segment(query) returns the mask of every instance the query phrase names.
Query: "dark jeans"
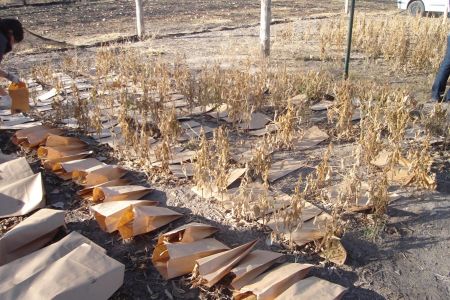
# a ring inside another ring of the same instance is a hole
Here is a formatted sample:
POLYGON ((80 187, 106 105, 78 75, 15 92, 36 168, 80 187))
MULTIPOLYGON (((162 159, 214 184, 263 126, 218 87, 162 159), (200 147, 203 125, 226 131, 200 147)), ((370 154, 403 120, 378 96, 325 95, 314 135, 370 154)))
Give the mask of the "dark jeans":
MULTIPOLYGON (((435 79, 434 83, 432 87, 432 99, 436 101, 441 101, 441 96, 445 91, 447 81, 450 75, 450 34, 447 38, 447 47, 445 55, 435 79)), ((446 93, 444 101, 450 101, 450 97, 449 93, 446 93)))

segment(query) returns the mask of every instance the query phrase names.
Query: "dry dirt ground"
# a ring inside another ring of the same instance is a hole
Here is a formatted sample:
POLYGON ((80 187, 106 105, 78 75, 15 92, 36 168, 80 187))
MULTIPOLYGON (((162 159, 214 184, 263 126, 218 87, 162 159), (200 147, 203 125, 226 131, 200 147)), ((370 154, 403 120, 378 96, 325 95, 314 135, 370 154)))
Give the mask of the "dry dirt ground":
MULTIPOLYGON (((450 164, 447 152, 437 146, 435 150, 437 159, 434 170, 438 175, 438 191, 426 193, 407 191, 402 198, 390 204, 388 212, 389 218, 385 228, 376 239, 371 238, 371 228, 358 221, 342 238, 349 256, 345 267, 320 266, 318 258, 302 252, 287 254, 290 261, 316 263, 313 274, 348 287, 349 291, 343 299, 450 299, 450 164)), ((231 61, 252 56, 257 49, 259 2, 247 0, 238 1, 194 1, 157 0, 144 2, 148 39, 127 45, 170 59, 182 54, 193 67, 199 67, 214 61, 231 61)), ((133 36, 133 1, 79 1, 67 4, 45 3, 50 1, 28 1, 31 5, 25 7, 18 5, 21 1, 1 1, 0 17, 18 16, 29 31, 23 44, 3 62, 5 66, 27 75, 32 67, 47 62, 59 63, 64 55, 76 55, 90 58, 95 52, 97 43, 133 36)), ((44 172, 48 205, 67 209, 68 231, 77 230, 107 249, 108 254, 126 265, 125 282, 112 299, 195 299, 199 297, 199 289, 189 289, 186 278, 165 282, 151 264, 150 257, 157 233, 138 236, 130 242, 124 244, 118 236, 102 232, 90 215, 87 206, 73 195, 78 187, 70 183, 64 183, 51 174, 44 172)), ((281 21, 272 27, 273 47, 273 64, 285 64, 290 70, 325 69, 339 76, 342 71, 342 61, 323 62, 317 61, 317 44, 296 40, 303 32, 342 12, 342 1, 274 1, 273 18, 281 21), (289 35, 293 31, 299 35, 289 35)), ((185 218, 173 224, 171 228, 192 219, 217 225, 221 230, 217 238, 232 246, 260 237, 259 248, 269 248, 279 251, 285 251, 280 245, 266 243, 267 235, 254 225, 246 224, 236 228, 228 219, 226 213, 217 209, 214 202, 206 202, 191 194, 187 185, 175 182, 167 184, 148 183, 158 191, 150 197, 185 214, 185 218)), ((393 72, 384 64, 367 63, 356 55, 352 63, 352 77, 379 80, 395 85, 411 87, 411 92, 418 97, 426 97, 430 79, 430 74, 405 75, 393 72)), ((398 12, 393 1, 357 1, 358 10, 393 18, 398 12)), ((276 187, 287 193, 292 192, 298 173, 293 173, 280 181, 276 187)), ((17 149, 8 141, 12 133, 1 131, 0 144, 3 152, 16 153, 17 149)), ((116 158, 108 156, 108 150, 94 145, 97 157, 105 157, 107 162, 114 162, 116 158)), ((19 217, 0 221, 1 232, 18 222, 19 217)), ((146 176, 138 171, 130 175, 136 183, 147 184, 146 176)), ((319 159, 325 147, 317 147, 306 154, 319 159)), ((35 171, 41 168, 32 153, 27 155, 35 171)), ((339 161, 339 154, 345 155, 345 149, 338 148, 335 164, 339 161)), ((210 294, 209 298, 217 298, 218 294, 210 294)))

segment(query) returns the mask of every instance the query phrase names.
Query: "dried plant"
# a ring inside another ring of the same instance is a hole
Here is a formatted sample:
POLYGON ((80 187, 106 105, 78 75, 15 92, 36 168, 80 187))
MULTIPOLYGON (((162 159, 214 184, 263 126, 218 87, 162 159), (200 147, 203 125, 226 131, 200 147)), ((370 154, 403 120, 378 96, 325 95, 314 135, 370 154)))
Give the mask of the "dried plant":
POLYGON ((277 127, 276 139, 276 143, 280 149, 291 149, 293 145, 292 144, 294 138, 295 130, 294 126, 296 122, 296 112, 292 103, 289 101, 284 113, 276 118, 275 123, 277 127))
POLYGON ((199 148, 196 154, 196 160, 194 164, 194 173, 193 180, 197 187, 202 188, 211 188, 211 172, 210 174, 212 168, 211 163, 211 153, 210 144, 206 137, 206 136, 204 131, 202 127, 200 134, 200 139, 199 148))
POLYGON ((219 192, 223 192, 227 189, 228 183, 228 174, 230 154, 229 148, 228 135, 227 130, 220 126, 214 132, 214 138, 213 143, 215 147, 216 158, 214 170, 214 177, 215 185, 218 189, 219 192))
POLYGON ((303 181, 302 177, 300 176, 295 187, 294 192, 291 198, 290 205, 289 207, 285 209, 280 212, 280 216, 283 221, 284 228, 288 229, 289 233, 289 247, 292 249, 294 245, 293 244, 292 233, 298 230, 302 226, 303 222, 302 216, 303 210, 305 206, 306 200, 305 201, 306 196, 304 191, 302 187, 303 181))
POLYGON ((340 139, 347 139, 353 136, 353 122, 352 118, 356 108, 353 102, 354 94, 354 88, 351 82, 347 80, 339 82, 335 85, 334 92, 336 98, 335 100, 336 104, 332 107, 334 108, 328 110, 328 118, 330 122, 336 121, 336 127, 337 137, 340 139))
POLYGON ((431 168, 433 161, 431 154, 431 149, 430 140, 431 138, 428 134, 419 147, 414 147, 408 151, 407 157, 409 173, 413 175, 411 183, 421 188, 432 190, 436 189, 436 183, 435 174, 431 174, 431 168))

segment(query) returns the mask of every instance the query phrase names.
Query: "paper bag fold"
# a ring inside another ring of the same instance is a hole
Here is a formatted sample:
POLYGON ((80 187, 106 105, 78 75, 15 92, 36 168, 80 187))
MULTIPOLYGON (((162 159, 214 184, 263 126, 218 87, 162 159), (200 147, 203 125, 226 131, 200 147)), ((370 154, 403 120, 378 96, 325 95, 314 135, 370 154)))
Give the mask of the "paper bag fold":
POLYGON ((200 259, 196 260, 196 278, 195 280, 197 284, 204 285, 208 287, 212 287, 230 272, 232 268, 238 264, 252 249, 256 244, 258 240, 255 240, 230 250, 213 255, 200 259))
POLYGON ((253 279, 249 284, 241 288, 235 298, 236 300, 247 299, 267 300, 274 299, 296 282, 304 278, 313 266, 308 264, 286 263, 253 279))
POLYGON ((184 225, 166 233, 161 234, 158 239, 158 245, 165 243, 173 243, 178 242, 185 243, 189 243, 203 239, 210 236, 219 230, 217 228, 210 225, 194 222, 184 225))
POLYGON ((145 233, 150 232, 163 226, 183 216, 179 213, 164 207, 140 206, 135 206, 133 208, 134 220, 118 228, 119 231, 123 239, 130 238, 137 235, 145 233))
POLYGON ((65 225, 64 218, 65 214, 64 211, 49 209, 41 209, 14 227, 0 238, 0 266, 30 253, 41 248, 51 241, 59 228, 65 225))
POLYGON ((208 238, 189 243, 165 243, 157 245, 153 251, 152 260, 155 267, 166 280, 190 273, 194 270, 195 260, 230 249, 227 246, 218 241, 213 238, 208 238))
POLYGON ((72 174, 72 180, 78 184, 85 186, 92 186, 104 183, 112 180, 119 179, 125 175, 126 175, 127 171, 120 167, 111 165, 107 165, 99 168, 94 168, 93 170, 89 169, 84 171, 74 171, 72 174))
POLYGON ((340 300, 347 290, 345 287, 338 285, 316 277, 308 277, 308 278, 301 280, 297 282, 291 286, 275 299, 278 300, 304 299, 325 300, 340 300))

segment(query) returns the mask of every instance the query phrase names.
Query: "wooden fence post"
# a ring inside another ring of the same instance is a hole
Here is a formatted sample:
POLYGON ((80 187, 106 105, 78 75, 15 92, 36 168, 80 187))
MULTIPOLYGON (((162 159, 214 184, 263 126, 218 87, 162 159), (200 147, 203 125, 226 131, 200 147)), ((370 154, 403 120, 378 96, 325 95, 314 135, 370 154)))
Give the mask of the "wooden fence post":
POLYGON ((137 35, 140 39, 143 37, 144 33, 144 24, 143 13, 142 0, 135 0, 136 4, 136 17, 137 31, 137 35))
POLYGON ((260 42, 261 52, 264 57, 268 57, 270 54, 270 35, 271 13, 271 0, 261 0, 261 5, 260 36, 260 42))

